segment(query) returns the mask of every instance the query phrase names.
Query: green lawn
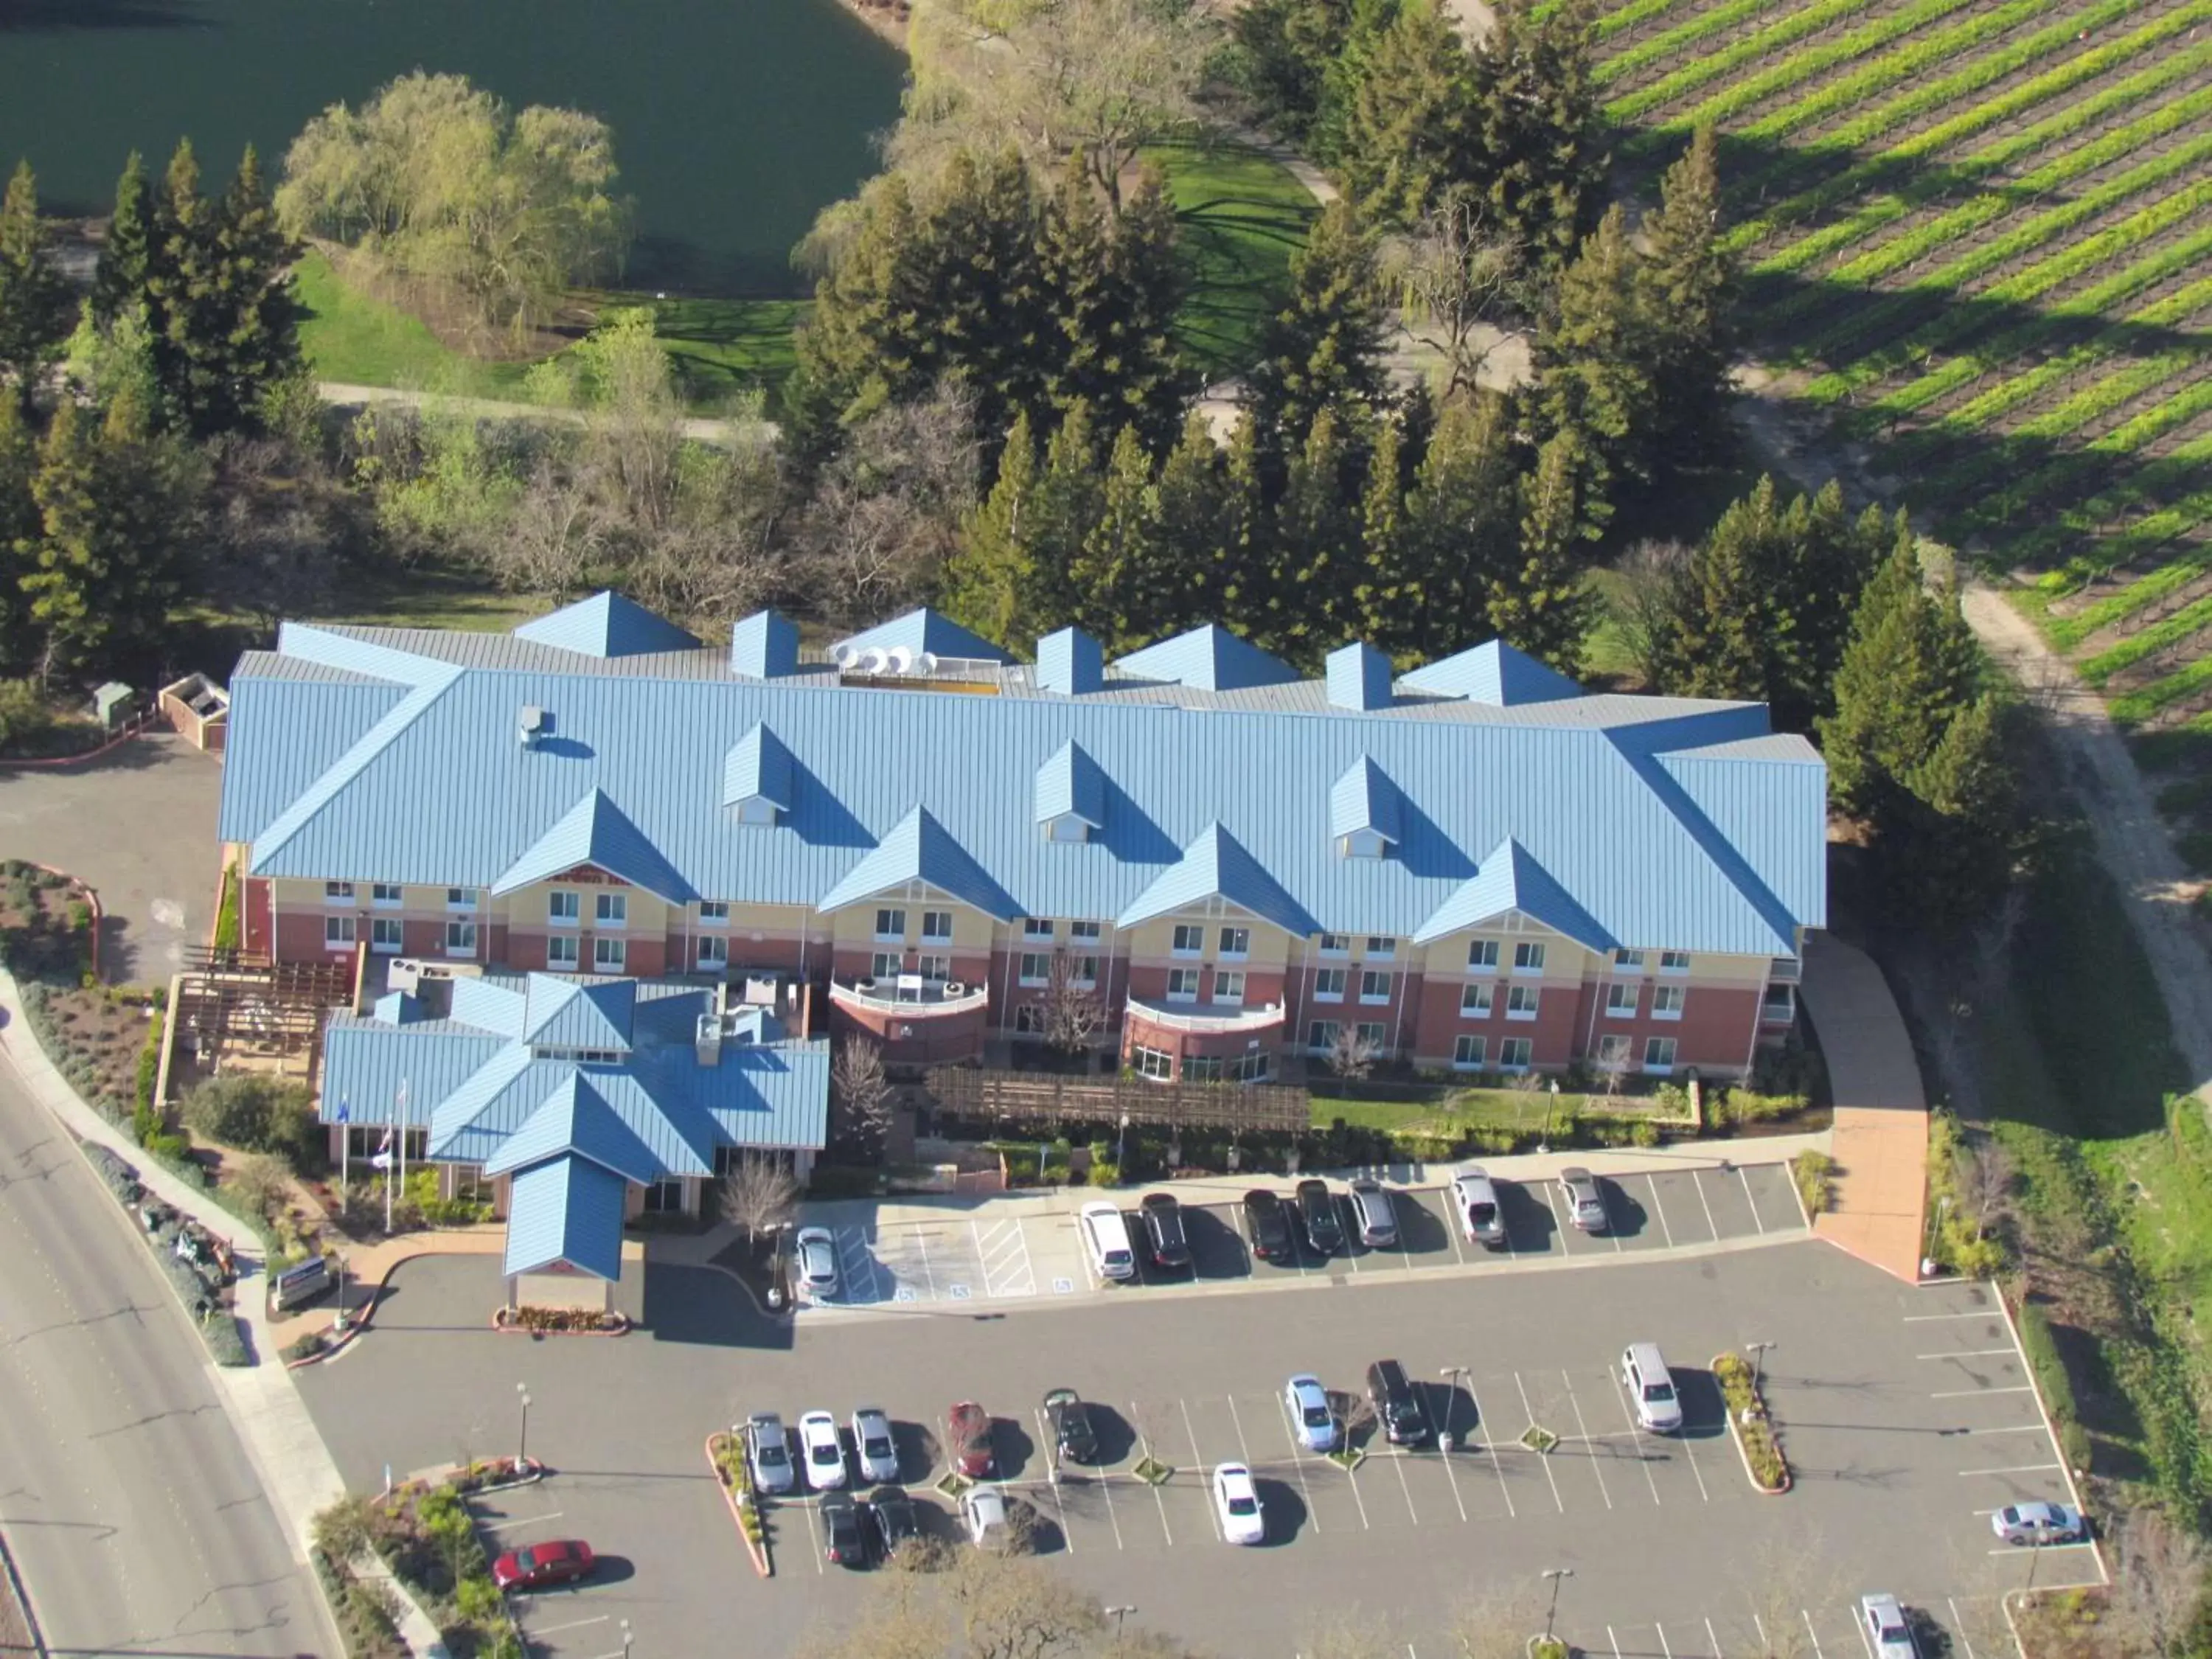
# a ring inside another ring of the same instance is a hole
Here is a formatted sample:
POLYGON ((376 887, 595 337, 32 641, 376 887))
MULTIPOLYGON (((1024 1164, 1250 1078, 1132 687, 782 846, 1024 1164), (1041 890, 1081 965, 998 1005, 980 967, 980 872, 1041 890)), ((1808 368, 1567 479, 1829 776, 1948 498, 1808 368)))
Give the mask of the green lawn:
POLYGON ((1468 1087, 1438 1090, 1438 1099, 1425 1102, 1386 1102, 1314 1095, 1310 1097, 1310 1120, 1315 1128, 1326 1130, 1340 1116, 1350 1127, 1411 1134, 1454 1135, 1472 1128, 1507 1128, 1523 1131, 1540 1131, 1562 1117, 1588 1112, 1593 1115, 1629 1115, 1650 1102, 1626 1097, 1613 1098, 1564 1090, 1554 1101, 1547 1089, 1504 1090, 1468 1087))
POLYGON ((1238 374, 1249 367, 1259 329, 1285 288, 1291 258, 1303 244, 1319 209, 1306 189, 1281 163, 1243 144, 1224 141, 1158 145, 1145 155, 1165 171, 1181 223, 1193 287, 1182 316, 1181 343, 1209 377, 1238 374))

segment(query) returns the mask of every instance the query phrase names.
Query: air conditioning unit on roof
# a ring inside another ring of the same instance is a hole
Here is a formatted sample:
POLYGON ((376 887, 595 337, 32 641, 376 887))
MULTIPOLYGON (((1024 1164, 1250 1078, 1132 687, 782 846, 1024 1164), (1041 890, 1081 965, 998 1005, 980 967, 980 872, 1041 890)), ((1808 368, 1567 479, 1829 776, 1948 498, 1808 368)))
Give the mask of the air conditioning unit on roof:
POLYGON ((909 647, 899 646, 891 648, 887 654, 887 666, 890 672, 896 675, 904 675, 909 672, 915 661, 915 653, 909 647))

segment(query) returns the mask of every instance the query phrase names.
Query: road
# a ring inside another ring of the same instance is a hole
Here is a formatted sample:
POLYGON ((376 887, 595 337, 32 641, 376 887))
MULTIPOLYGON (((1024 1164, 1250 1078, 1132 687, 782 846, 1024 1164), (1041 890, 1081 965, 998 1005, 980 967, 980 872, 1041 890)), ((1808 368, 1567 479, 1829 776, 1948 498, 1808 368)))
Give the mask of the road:
POLYGON ((269 1659, 336 1652, 307 1570, 294 1561, 259 1480, 220 1402, 202 1345, 126 1218, 65 1137, 0 1066, 0 1518, 51 1652, 269 1659))

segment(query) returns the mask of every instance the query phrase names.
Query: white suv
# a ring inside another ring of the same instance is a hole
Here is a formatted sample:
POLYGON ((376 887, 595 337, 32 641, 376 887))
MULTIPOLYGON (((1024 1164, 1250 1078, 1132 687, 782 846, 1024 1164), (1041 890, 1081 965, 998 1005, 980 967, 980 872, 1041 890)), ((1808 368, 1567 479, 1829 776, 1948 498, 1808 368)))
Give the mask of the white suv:
POLYGON ((1918 1659, 1918 1647, 1910 1623, 1898 1599, 1886 1593, 1864 1595, 1860 1603, 1862 1631, 1875 1659, 1918 1659))
POLYGON ((1455 1176, 1453 1185, 1455 1206, 1462 1231, 1468 1240, 1493 1249, 1507 1243, 1507 1235, 1497 1188, 1485 1170, 1478 1166, 1466 1170, 1455 1176))
POLYGON ((1082 1206, 1078 1221, 1094 1271, 1106 1279, 1124 1280, 1136 1277, 1136 1260, 1124 1218, 1119 1209, 1110 1202, 1095 1201, 1082 1206))
POLYGON ((1655 1343, 1633 1343, 1625 1350, 1621 1363, 1621 1379, 1630 1398, 1637 1421, 1647 1431, 1666 1434, 1678 1432, 1683 1425, 1683 1412, 1669 1370, 1655 1343))

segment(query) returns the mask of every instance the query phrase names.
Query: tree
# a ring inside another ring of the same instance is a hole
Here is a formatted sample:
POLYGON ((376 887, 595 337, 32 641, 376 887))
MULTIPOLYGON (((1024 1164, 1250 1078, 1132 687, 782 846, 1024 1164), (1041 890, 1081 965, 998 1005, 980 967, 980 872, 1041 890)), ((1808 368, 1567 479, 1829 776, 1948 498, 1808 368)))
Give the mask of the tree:
POLYGON ((1502 328, 1501 321, 1521 306, 1522 253, 1490 227, 1480 199, 1464 191, 1452 191, 1429 210, 1408 234, 1393 242, 1384 261, 1385 279, 1395 293, 1409 332, 1443 357, 1444 376, 1439 392, 1444 400, 1474 391, 1491 351, 1520 330, 1502 328))
POLYGON ((1149 453, 1162 453, 1175 439, 1192 380, 1171 333, 1185 289, 1176 214, 1162 174, 1147 166, 1126 204, 1109 206, 1072 162, 1057 196, 1045 206, 1039 254, 1039 282, 1051 319, 1051 336, 1041 344, 1048 357, 1044 394, 1056 410, 1087 401, 1108 430, 1134 422, 1149 453))
MULTIPOLYGON (((1339 1022, 1328 1054, 1332 1070, 1340 1077, 1356 1079, 1366 1077, 1380 1056, 1379 1045, 1353 1022, 1339 1022)), ((1355 1426, 1348 1413, 1344 1425, 1345 1439, 1348 1444, 1355 1426)), ((1353 1397, 1364 1402, 1365 1396, 1353 1397)))
POLYGON ((0 398, 0 676, 27 670, 35 661, 23 578, 34 565, 43 523, 33 486, 39 463, 39 445, 16 400, 0 398))
POLYGON ((796 1216, 800 1188, 787 1160, 781 1156, 750 1150, 741 1151, 724 1176, 719 1192, 721 1218, 744 1229, 749 1243, 757 1249, 761 1240, 789 1223, 796 1216))
POLYGON ((987 498, 965 521, 959 545, 947 566, 944 607, 948 617, 988 639, 1016 638, 1015 625, 1027 606, 1032 566, 1030 524, 1037 487, 1037 459, 1028 416, 1018 414, 1000 455, 996 479, 987 498))
POLYGON ((1124 426, 1114 440, 1101 491, 1098 516, 1085 538, 1069 586, 1074 599, 1074 620, 1114 652, 1142 641, 1133 625, 1150 609, 1149 590, 1156 579, 1167 574, 1156 534, 1156 501, 1152 486, 1152 467, 1133 426, 1124 426))
POLYGON ((1223 458, 1204 414, 1194 411, 1186 417, 1179 441, 1162 462, 1151 495, 1151 550, 1158 562, 1151 579, 1117 607, 1125 625, 1123 644, 1134 646, 1176 634, 1220 611, 1215 594, 1220 578, 1227 506, 1223 458))
POLYGON ((1383 224, 1413 224, 1434 210, 1455 182, 1473 94, 1472 60, 1453 23, 1431 0, 1405 0, 1369 51, 1346 114, 1339 166, 1346 185, 1370 222, 1383 224))
POLYGON ((1372 406, 1381 399, 1385 382, 1380 360, 1384 320, 1376 249, 1351 206, 1341 198, 1324 209, 1290 270, 1291 292, 1284 307, 1264 323, 1257 345, 1259 360, 1250 375, 1250 406, 1263 441, 1292 451, 1303 443, 1315 416, 1326 405, 1372 406))
POLYGON ((207 397, 189 410, 194 431, 204 433, 260 425, 263 404, 283 381, 300 374, 301 362, 296 330, 300 313, 293 294, 290 270, 301 250, 280 228, 260 173, 256 149, 249 144, 222 204, 214 228, 211 269, 222 332, 211 357, 207 397))
POLYGON ((994 1555, 985 1551, 963 1551, 943 1583, 965 1640, 969 1659, 1047 1659, 1053 1654, 1073 1652, 1104 1626, 1097 1599, 1023 1553, 994 1555))
POLYGON ((1480 193, 1492 223, 1540 270, 1556 270, 1568 263, 1597 218, 1608 167, 1607 127, 1591 60, 1595 24, 1584 0, 1540 9, 1534 0, 1504 0, 1493 7, 1493 24, 1474 50, 1468 138, 1459 175, 1480 193))
POLYGON ((2119 1532, 2118 1570, 2114 1577, 2113 1613, 2132 1646, 2159 1659, 2175 1659, 2199 1650, 2192 1641, 2205 1599, 2209 1570, 2212 1570, 2212 1553, 2191 1529, 2160 1510, 2145 1508, 2130 1514, 2119 1532))
POLYGON ((1480 638, 1489 624, 1493 580, 1502 581, 1518 552, 1517 474, 1512 427, 1504 400, 1483 395, 1451 400, 1443 408, 1403 510, 1407 576, 1395 626, 1376 638, 1390 650, 1426 655, 1439 648, 1458 649, 1480 638))
POLYGON ((1575 550, 1584 536, 1589 462, 1577 434, 1564 430, 1544 444, 1534 471, 1522 478, 1518 558, 1502 576, 1493 575, 1488 583, 1487 618, 1496 636, 1571 676, 1577 671, 1594 603, 1584 586, 1575 550))
POLYGON ((1109 1011, 1096 983, 1100 964, 1097 957, 1079 957, 1061 948, 1052 957, 1043 1004, 1044 1036, 1048 1045, 1066 1054, 1087 1053, 1108 1023, 1109 1011))
POLYGON ((1615 632, 1638 678, 1647 688, 1662 688, 1674 673, 1674 622, 1685 600, 1680 591, 1687 576, 1693 550, 1680 542, 1643 539, 1632 544, 1614 566, 1614 578, 1605 595, 1615 632))
POLYGON ((20 410, 28 415, 48 367, 60 356, 60 344, 69 331, 72 307, 66 281, 52 260, 46 228, 39 215, 35 179, 27 161, 18 164, 0 201, 0 374, 12 378, 20 410))
POLYGON ((1990 1230, 2002 1225, 2009 1208, 2015 1171, 2011 1158, 2001 1143, 1984 1132, 1963 1140, 1957 1175, 1959 1188, 1965 1207, 1972 1215, 1978 1243, 1990 1230))
POLYGON ((1341 57, 1351 24, 1352 0, 1255 0, 1233 12, 1231 26, 1243 54, 1243 80, 1262 122, 1296 143, 1305 145, 1322 106, 1328 70, 1341 57))
POLYGON ((143 303, 150 256, 150 189, 139 151, 131 150, 118 182, 113 210, 100 251, 90 300, 93 320, 103 326, 112 325, 129 307, 143 303))
POLYGON ((1291 456, 1276 514, 1273 578, 1258 595, 1249 595, 1239 618, 1255 643, 1294 660, 1312 661, 1350 635, 1358 627, 1358 595, 1367 565, 1361 544, 1358 505, 1364 461, 1348 428, 1358 410, 1323 404, 1315 411, 1302 443, 1291 456))
POLYGON ((155 193, 145 291, 155 372, 164 397, 163 417, 197 431, 191 414, 210 401, 225 326, 216 271, 216 210, 201 195, 199 170, 191 143, 187 139, 179 143, 155 193))
POLYGON ((1621 209, 1610 208, 1560 279, 1551 313, 1536 338, 1534 356, 1542 424, 1547 433, 1572 428, 1580 434, 1595 465, 1594 482, 1600 501, 1611 501, 1621 483, 1649 481, 1643 440, 1659 397, 1646 360, 1644 322, 1638 302, 1636 265, 1621 209))
POLYGON ((839 1042, 831 1068, 832 1138, 847 1155, 866 1162, 879 1159, 894 1117, 892 1091, 884 1071, 880 1045, 867 1038, 854 1036, 839 1042))
POLYGON ((1649 469, 1698 464, 1726 452, 1735 432, 1728 414, 1731 351, 1728 318, 1734 262, 1723 242, 1716 134, 1709 125, 1698 129, 1690 149, 1663 177, 1660 209, 1644 216, 1636 280, 1652 384, 1662 390, 1644 436, 1649 469))

